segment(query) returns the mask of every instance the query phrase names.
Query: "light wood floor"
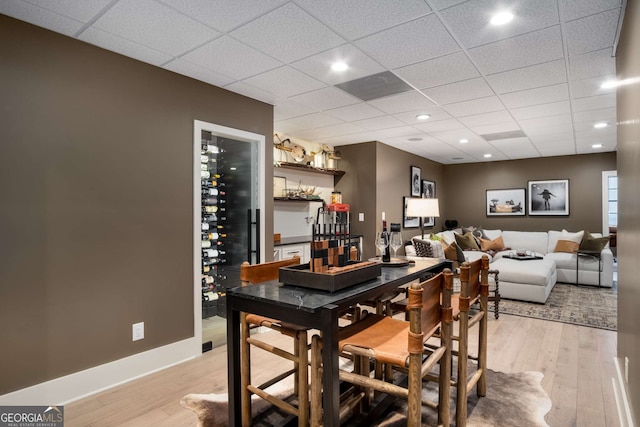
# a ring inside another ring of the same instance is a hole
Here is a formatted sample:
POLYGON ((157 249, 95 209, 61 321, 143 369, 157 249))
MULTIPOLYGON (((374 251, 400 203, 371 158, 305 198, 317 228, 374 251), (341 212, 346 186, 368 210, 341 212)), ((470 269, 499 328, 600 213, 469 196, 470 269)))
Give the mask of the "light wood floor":
MULTIPOLYGON (((489 317, 489 369, 506 372, 539 371, 545 375, 542 384, 552 401, 554 406, 545 418, 551 427, 575 426, 582 427, 614 427, 620 425, 613 394, 612 379, 615 375, 614 358, 616 350, 616 332, 506 315, 501 315, 499 320, 489 317)), ((226 347, 222 346, 206 353, 194 360, 64 406, 66 427, 83 426, 196 426, 196 417, 192 412, 180 406, 179 401, 187 393, 223 393, 227 390, 226 347)), ((257 366, 281 366, 282 363, 269 363, 271 355, 257 351, 253 361, 257 366)))

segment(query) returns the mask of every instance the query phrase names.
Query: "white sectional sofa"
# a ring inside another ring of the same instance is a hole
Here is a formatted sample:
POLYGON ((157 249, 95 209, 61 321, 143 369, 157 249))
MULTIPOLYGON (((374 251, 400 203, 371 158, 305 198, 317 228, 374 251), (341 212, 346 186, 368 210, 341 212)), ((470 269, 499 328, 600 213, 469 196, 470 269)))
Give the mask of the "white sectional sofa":
MULTIPOLYGON (((486 240, 499 241, 500 237, 504 245, 502 250, 488 252, 492 268, 499 271, 500 295, 505 298, 544 303, 556 282, 584 285, 610 287, 613 283, 613 255, 608 245, 598 253, 582 254, 562 251, 576 249, 583 238, 584 232, 550 231, 544 232, 481 230, 486 240), (508 258, 521 250, 541 258, 523 261, 508 258), (562 246, 567 242, 576 242, 571 249, 567 249, 562 246), (559 247, 558 241, 562 241, 559 247)), ((447 244, 457 241, 453 231, 446 231, 435 234, 447 244)), ((478 250, 463 250, 464 258, 471 262, 486 253, 478 250)), ((409 244, 405 249, 407 256, 416 256, 415 249, 409 244)), ((593 232, 592 237, 602 236, 593 232)), ((413 238, 420 239, 421 235, 413 238)))

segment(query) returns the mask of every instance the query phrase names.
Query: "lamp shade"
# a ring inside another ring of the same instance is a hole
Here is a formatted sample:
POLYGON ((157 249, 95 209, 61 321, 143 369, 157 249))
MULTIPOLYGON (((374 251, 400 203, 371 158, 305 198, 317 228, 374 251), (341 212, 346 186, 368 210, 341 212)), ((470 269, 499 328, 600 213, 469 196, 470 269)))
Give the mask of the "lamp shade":
POLYGON ((408 198, 407 201, 407 206, 406 215, 409 217, 439 217, 439 208, 438 199, 432 198, 408 198))

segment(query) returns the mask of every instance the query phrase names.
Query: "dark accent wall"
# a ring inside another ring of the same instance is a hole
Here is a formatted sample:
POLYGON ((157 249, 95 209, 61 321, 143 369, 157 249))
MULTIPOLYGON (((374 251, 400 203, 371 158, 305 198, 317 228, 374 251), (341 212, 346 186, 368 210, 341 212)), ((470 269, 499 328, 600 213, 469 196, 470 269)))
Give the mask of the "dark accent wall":
MULTIPOLYGON (((265 177, 271 177, 273 120, 272 106, 176 74, 13 19, 0 14, 0 288, 0 364, 2 371, 0 394, 5 393, 188 338, 193 336, 193 119, 197 119, 264 135, 268 144, 265 177), (131 324, 145 321, 145 340, 131 342, 131 324)), ((266 236, 273 234, 271 185, 267 185, 266 236)))
MULTIPOLYGON (((640 84, 636 83, 632 85, 619 87, 617 91, 618 188, 618 266, 618 349, 617 354, 622 370, 625 365, 625 358, 629 359, 628 381, 626 392, 629 397, 632 414, 636 422, 640 419, 640 329, 639 325, 640 285, 640 264, 637 256, 640 245, 640 174, 640 84)), ((640 78, 640 4, 636 1, 628 1, 617 51, 617 79, 640 78)))
MULTIPOLYGON (((366 259, 375 256, 377 250, 374 245, 374 238, 376 231, 381 231, 382 227, 381 213, 385 212, 387 223, 402 223, 403 196, 410 196, 410 174, 411 166, 421 167, 422 178, 436 182, 436 197, 446 200, 442 185, 444 165, 438 163, 379 142, 370 142, 339 147, 342 155, 341 166, 346 172, 335 188, 343 193, 343 200, 351 205, 351 219, 354 232, 364 235, 363 254, 366 259), (365 222, 358 222, 358 212, 365 212, 365 222)), ((419 228, 401 228, 404 240, 421 233, 419 228)), ((436 219, 435 228, 425 228, 425 232, 432 230, 441 229, 445 213, 441 207, 441 217, 436 219)), ((404 253, 402 249, 397 254, 404 253)))
POLYGON ((570 156, 564 156, 493 162, 452 165, 445 165, 444 170, 444 185, 447 196, 444 205, 446 212, 461 225, 482 226, 487 229, 519 230, 526 231, 570 230, 575 231, 584 229, 594 232, 602 232, 602 171, 616 170, 616 152, 570 156), (550 179, 569 179, 570 212, 568 216, 528 216, 508 217, 486 217, 486 190, 491 189, 526 188, 529 180, 547 180, 550 179))

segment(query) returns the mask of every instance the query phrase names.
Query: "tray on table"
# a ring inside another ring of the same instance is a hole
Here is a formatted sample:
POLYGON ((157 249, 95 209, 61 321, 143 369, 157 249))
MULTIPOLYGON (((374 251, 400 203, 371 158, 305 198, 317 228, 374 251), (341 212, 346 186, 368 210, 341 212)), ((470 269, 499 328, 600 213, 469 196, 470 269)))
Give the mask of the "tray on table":
POLYGON ((520 255, 506 255, 502 257, 504 258, 511 259, 520 261, 535 260, 540 260, 544 258, 542 256, 530 255, 518 256, 520 255))
POLYGON ((381 275, 381 267, 380 263, 364 261, 366 262, 357 261, 359 262, 349 262, 346 267, 338 267, 327 273, 322 273, 312 272, 309 268, 309 264, 304 264, 288 267, 281 267, 279 270, 279 281, 286 285, 291 285, 333 292, 377 278, 381 275))

